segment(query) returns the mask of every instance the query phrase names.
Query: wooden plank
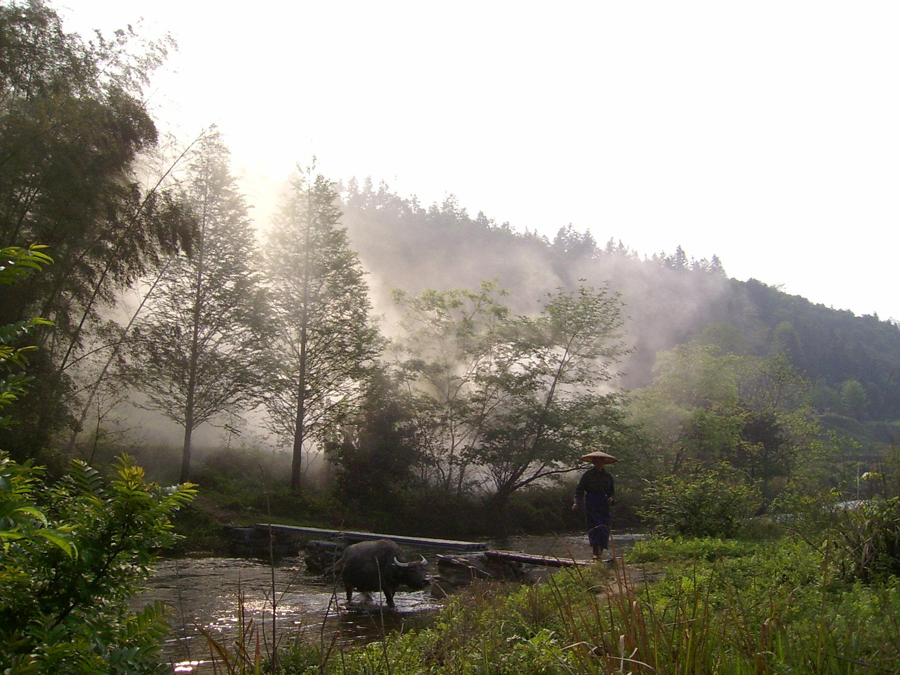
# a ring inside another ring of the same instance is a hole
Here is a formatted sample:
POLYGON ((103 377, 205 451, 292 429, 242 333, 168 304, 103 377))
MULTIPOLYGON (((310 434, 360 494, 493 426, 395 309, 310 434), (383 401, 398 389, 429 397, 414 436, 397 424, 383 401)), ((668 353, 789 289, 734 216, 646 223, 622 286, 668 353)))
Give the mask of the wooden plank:
POLYGON ((483 553, 486 557, 527 564, 551 567, 559 567, 588 566, 594 564, 590 561, 578 560, 561 558, 550 556, 543 556, 511 551, 488 550, 483 553))
POLYGON ((488 545, 483 543, 385 534, 325 529, 309 527, 270 524, 257 524, 253 527, 268 531, 270 527, 273 532, 287 534, 307 536, 329 539, 340 539, 351 542, 382 539, 390 539, 402 545, 424 548, 460 551, 487 551, 488 545))

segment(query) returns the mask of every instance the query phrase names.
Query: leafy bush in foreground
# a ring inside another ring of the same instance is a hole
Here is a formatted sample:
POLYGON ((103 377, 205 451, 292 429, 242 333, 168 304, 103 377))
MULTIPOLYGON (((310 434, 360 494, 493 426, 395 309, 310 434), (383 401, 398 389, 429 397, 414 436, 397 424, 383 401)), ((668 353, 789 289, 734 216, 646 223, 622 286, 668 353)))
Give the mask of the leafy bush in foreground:
POLYGON ((697 559, 712 562, 719 559, 745 556, 757 547, 754 543, 716 538, 685 539, 681 538, 654 538, 649 540, 638 541, 628 554, 627 559, 628 563, 637 563, 670 562, 692 560, 697 559))
POLYGON ((139 583, 148 577, 158 549, 172 545, 176 538, 169 518, 192 499, 195 490, 188 484, 166 489, 145 481, 143 470, 125 456, 118 462, 113 477, 108 481, 84 463, 75 461, 68 476, 52 486, 43 485, 35 468, 19 465, 0 455, 0 539, 4 545, 0 553, 0 673, 145 673, 168 672, 157 655, 168 626, 161 602, 134 613, 126 605, 139 589, 139 583))

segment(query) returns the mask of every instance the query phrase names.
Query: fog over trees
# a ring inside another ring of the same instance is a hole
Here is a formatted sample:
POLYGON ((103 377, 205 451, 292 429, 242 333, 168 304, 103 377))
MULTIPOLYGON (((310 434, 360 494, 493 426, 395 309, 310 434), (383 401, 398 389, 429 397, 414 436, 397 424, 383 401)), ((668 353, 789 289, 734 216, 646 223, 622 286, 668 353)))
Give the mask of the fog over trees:
POLYGON ((326 452, 344 486, 356 484, 347 467, 368 465, 360 453, 392 451, 372 438, 375 429, 397 439, 413 466, 394 476, 460 495, 482 495, 501 505, 523 487, 546 484, 578 467, 578 454, 599 444, 643 459, 643 471, 663 475, 691 462, 725 462, 775 491, 828 429, 852 436, 868 457, 895 438, 890 422, 900 418, 900 330, 892 323, 828 309, 761 283, 731 279, 718 256, 696 259, 686 250, 643 254, 629 248, 624 234, 562 226, 552 240, 461 208, 454 197, 427 206, 366 179, 322 176, 312 166, 286 178, 284 200, 274 222, 257 222, 229 165, 228 139, 213 129, 174 152, 160 150, 156 123, 143 104, 149 73, 165 56, 165 43, 136 52, 131 32, 90 42, 66 33, 50 6, 35 2, 4 6, 0 150, 0 233, 4 247, 43 244, 54 262, 43 273, 2 290, 1 324, 42 316, 56 325, 21 338, 37 346, 28 368, 34 376, 29 404, 15 404, 19 426, 5 432, 3 444, 16 458, 57 457, 74 450, 60 440, 77 434, 82 455, 108 435, 110 410, 128 411, 124 401, 159 411, 182 427, 181 479, 190 476, 195 434, 218 426, 233 435, 252 428, 254 441, 291 456, 290 486, 300 488, 306 454, 326 452), (100 383, 114 393, 98 401, 100 383))
POLYGON ((125 381, 148 397, 148 407, 163 414, 184 428, 181 481, 189 481, 193 431, 203 424, 223 420, 226 413, 237 414, 256 405, 265 386, 263 349, 272 334, 259 264, 261 260, 247 206, 230 172, 228 152, 218 132, 212 132, 200 140, 188 162, 179 197, 196 222, 191 255, 179 254, 162 261, 153 292, 126 341, 129 359, 122 368, 125 381))
POLYGON ((74 365, 97 347, 103 322, 100 314, 115 302, 120 291, 128 288, 161 259, 189 246, 193 222, 175 195, 168 188, 145 189, 137 178, 138 158, 155 149, 159 136, 154 122, 143 106, 143 90, 150 72, 166 56, 166 44, 154 44, 141 54, 131 53, 128 32, 89 43, 66 33, 55 13, 43 3, 3 6, 3 55, 0 79, 0 165, 0 243, 4 246, 46 244, 55 262, 43 273, 5 290, 0 308, 0 325, 37 315, 54 321, 55 329, 37 334, 40 349, 31 361, 37 373, 31 403, 16 412, 22 422, 9 432, 16 439, 5 445, 27 457, 36 454, 73 421, 77 391, 86 384, 74 373, 74 365))

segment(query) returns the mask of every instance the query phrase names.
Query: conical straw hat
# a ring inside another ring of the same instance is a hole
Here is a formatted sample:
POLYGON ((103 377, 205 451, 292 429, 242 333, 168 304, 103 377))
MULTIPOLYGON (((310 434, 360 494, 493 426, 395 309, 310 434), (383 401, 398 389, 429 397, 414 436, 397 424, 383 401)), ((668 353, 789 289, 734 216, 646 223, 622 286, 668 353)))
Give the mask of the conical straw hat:
POLYGON ((593 462, 594 459, 602 459, 606 461, 606 463, 613 463, 619 461, 617 458, 605 452, 601 451, 594 451, 581 457, 582 461, 589 462, 593 462))

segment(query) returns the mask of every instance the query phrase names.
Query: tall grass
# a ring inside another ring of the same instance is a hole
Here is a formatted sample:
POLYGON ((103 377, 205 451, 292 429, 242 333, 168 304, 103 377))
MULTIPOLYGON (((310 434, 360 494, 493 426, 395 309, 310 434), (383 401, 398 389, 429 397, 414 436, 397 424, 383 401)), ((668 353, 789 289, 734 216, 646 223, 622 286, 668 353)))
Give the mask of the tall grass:
POLYGON ((263 671, 263 652, 261 648, 260 632, 257 625, 252 618, 248 618, 245 612, 245 606, 243 592, 238 593, 238 633, 236 639, 231 643, 216 640, 214 636, 204 629, 200 629, 208 644, 210 651, 210 661, 215 675, 260 675, 263 671))
POLYGON ((386 636, 380 643, 352 650, 337 649, 324 659, 322 651, 308 645, 296 646, 281 661, 282 673, 407 674, 417 673, 672 674, 750 674, 803 673, 832 675, 900 673, 900 583, 894 578, 867 585, 842 579, 830 544, 820 552, 792 539, 755 545, 689 541, 661 543, 667 562, 574 568, 558 573, 543 585, 528 587, 481 583, 453 600, 430 628, 403 635, 386 636), (718 548, 725 554, 717 557, 708 553, 718 548), (643 579, 662 575, 653 583, 644 583, 643 579))
POLYGON ((614 581, 604 593, 589 592, 587 579, 567 579, 558 575, 548 586, 551 598, 560 612, 563 632, 573 638, 573 654, 577 672, 688 673, 827 673, 900 672, 900 604, 896 580, 879 588, 836 581, 827 546, 823 557, 788 540, 773 547, 764 547, 745 557, 669 565, 663 582, 637 590, 619 567, 614 581))

